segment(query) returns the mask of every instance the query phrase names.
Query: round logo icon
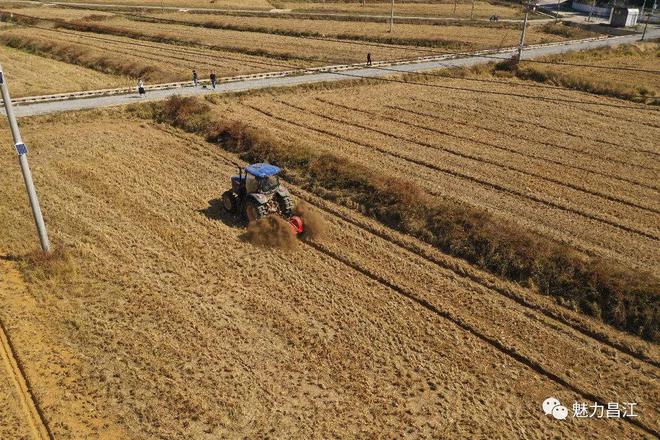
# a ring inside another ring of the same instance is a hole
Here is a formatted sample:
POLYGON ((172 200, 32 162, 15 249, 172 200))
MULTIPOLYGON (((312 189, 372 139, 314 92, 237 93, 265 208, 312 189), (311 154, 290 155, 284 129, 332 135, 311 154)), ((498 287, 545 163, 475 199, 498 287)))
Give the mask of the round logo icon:
POLYGON ((555 419, 562 420, 566 419, 568 415, 568 409, 564 406, 560 405, 556 405, 552 410, 552 414, 555 419))
POLYGON ((543 402, 542 407, 545 414, 548 415, 552 414, 553 408, 557 407, 555 406, 560 406, 561 404, 559 400, 553 397, 549 397, 543 402))

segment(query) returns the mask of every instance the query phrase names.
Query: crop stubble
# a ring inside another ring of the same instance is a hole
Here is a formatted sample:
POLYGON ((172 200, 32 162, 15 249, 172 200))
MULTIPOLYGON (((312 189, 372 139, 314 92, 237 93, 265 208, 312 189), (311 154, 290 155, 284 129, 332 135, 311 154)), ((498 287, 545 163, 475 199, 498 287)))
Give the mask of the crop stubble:
POLYGON ((142 77, 149 81, 161 82, 186 80, 190 78, 192 69, 196 69, 205 76, 210 70, 215 70, 219 76, 226 76, 294 68, 300 64, 280 60, 275 64, 267 58, 200 48, 180 46, 164 43, 138 41, 118 36, 94 34, 78 31, 25 28, 17 28, 0 34, 0 38, 6 41, 15 38, 21 42, 42 46, 54 43, 59 54, 52 54, 53 50, 45 49, 45 54, 56 58, 65 57, 72 52, 78 51, 81 55, 78 62, 94 69, 133 72, 133 77, 139 72, 143 72, 142 77))
MULTIPOLYGON (((395 175, 412 179, 433 195, 458 199, 487 209, 558 240, 570 243, 585 251, 617 259, 631 265, 657 271, 658 203, 656 148, 653 143, 656 128, 647 126, 645 121, 657 119, 654 112, 641 113, 637 125, 629 123, 622 129, 612 123, 620 115, 630 115, 624 110, 604 108, 605 115, 595 114, 579 105, 522 100, 518 98, 482 96, 473 101, 475 95, 461 92, 444 92, 428 96, 428 88, 384 84, 375 92, 373 87, 355 88, 350 93, 318 92, 242 99, 241 105, 230 106, 238 115, 270 129, 291 143, 311 146, 343 156, 366 165, 384 167, 395 175), (554 127, 568 128, 579 137, 569 137, 560 132, 529 127, 536 122, 554 127), (507 108, 507 114, 477 110, 483 102, 489 102, 487 109, 507 108), (524 123, 510 120, 517 113, 526 115, 524 123), (581 123, 574 122, 577 115, 581 123)), ((571 91, 553 92, 552 96, 579 99, 592 99, 571 91)), ((496 91, 515 91, 517 82, 510 86, 500 85, 496 91)), ((525 93, 549 96, 548 92, 525 88, 525 93)), ((445 85, 466 86, 466 82, 442 80, 445 85)))
MULTIPOLYGON (((500 45, 509 46, 516 45, 520 30, 501 27, 490 27, 462 25, 397 24, 395 33, 388 33, 389 25, 385 23, 363 22, 359 23, 348 21, 288 18, 224 16, 180 13, 148 13, 150 17, 193 23, 198 25, 233 26, 238 28, 267 30, 271 29, 280 32, 297 32, 318 34, 328 37, 341 37, 365 39, 390 39, 396 43, 398 39, 426 41, 429 46, 435 43, 440 46, 445 42, 466 48, 483 48, 500 45)), ((527 35, 530 42, 537 43, 561 40, 559 36, 543 33, 539 26, 530 26, 527 35)))
MULTIPOLYGON (((523 429, 535 435, 552 430, 567 436, 636 438, 642 434, 627 423, 591 421, 558 425, 542 415, 537 405, 551 393, 564 401, 585 400, 529 365, 542 365, 541 371, 563 376, 572 386, 589 394, 607 390, 617 396, 633 396, 649 405, 639 405, 645 421, 658 419, 649 411, 657 397, 653 367, 603 348, 596 342, 538 315, 390 243, 325 212, 329 239, 285 253, 252 246, 239 240, 243 230, 226 217, 205 217, 208 200, 218 197, 234 168, 215 147, 105 112, 53 118, 47 134, 38 120, 24 124, 25 138, 31 140, 33 163, 54 240, 69 251, 80 267, 75 278, 55 286, 39 281, 30 286, 43 303, 34 315, 19 319, 25 311, 17 304, 2 308, 3 317, 14 323, 21 350, 36 358, 72 349, 76 368, 46 399, 58 402, 49 413, 58 432, 75 437, 79 428, 62 419, 77 398, 89 402, 85 410, 76 413, 82 422, 106 413, 105 425, 89 427, 93 436, 119 425, 129 436, 152 435, 185 438, 234 433, 303 437, 372 432, 387 435, 410 429, 410 435, 508 436, 523 429), (26 325, 45 317, 62 338, 49 345, 28 344, 26 325), (409 291, 449 313, 450 319, 428 312, 377 280, 395 280, 396 290, 409 291)), ((17 253, 30 239, 17 229, 2 237, 1 248, 17 253)), ((0 222, 30 225, 29 211, 0 209, 0 222)), ((3 200, 16 205, 23 200, 20 187, 2 184, 3 200)), ((37 388, 49 374, 45 363, 32 373, 37 388)))
POLYGON ((0 61, 4 68, 13 97, 28 96, 85 90, 96 90, 105 88, 120 87, 131 83, 130 79, 106 74, 82 67, 25 53, 12 48, 0 46, 0 61))

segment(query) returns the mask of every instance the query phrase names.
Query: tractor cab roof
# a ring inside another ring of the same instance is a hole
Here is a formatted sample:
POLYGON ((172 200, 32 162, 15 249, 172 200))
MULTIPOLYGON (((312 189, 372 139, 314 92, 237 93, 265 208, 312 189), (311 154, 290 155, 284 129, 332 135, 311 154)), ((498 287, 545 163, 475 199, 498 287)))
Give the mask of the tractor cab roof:
POLYGON ((246 172, 259 178, 267 177, 276 175, 280 173, 281 169, 278 167, 270 164, 264 163, 257 163, 247 166, 245 169, 246 172))

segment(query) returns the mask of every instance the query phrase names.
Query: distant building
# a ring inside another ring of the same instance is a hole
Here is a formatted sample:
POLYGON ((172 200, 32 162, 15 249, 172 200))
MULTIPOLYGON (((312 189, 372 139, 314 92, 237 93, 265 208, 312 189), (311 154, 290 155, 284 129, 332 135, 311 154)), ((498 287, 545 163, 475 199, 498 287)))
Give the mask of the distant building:
POLYGON ((621 7, 614 7, 612 13, 610 22, 611 26, 618 27, 630 27, 636 25, 639 17, 639 10, 637 9, 621 7))
POLYGON ((606 6, 593 6, 591 2, 586 3, 589 0, 576 1, 578 0, 572 0, 572 9, 586 13, 591 13, 596 16, 609 17, 611 12, 611 8, 606 6))

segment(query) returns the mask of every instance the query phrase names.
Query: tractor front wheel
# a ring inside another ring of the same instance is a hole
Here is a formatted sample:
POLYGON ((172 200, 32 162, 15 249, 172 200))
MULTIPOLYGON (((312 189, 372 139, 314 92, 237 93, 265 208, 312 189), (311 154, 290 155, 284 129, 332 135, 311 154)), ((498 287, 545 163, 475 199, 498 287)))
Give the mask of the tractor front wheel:
POLYGON ((236 213, 237 209, 237 196, 231 191, 229 190, 222 194, 222 203, 225 210, 230 213, 236 213))
POLYGON ((265 205, 260 205, 253 201, 247 201, 245 208, 245 212, 248 222, 253 222, 258 220, 264 217, 268 214, 267 209, 265 205))

